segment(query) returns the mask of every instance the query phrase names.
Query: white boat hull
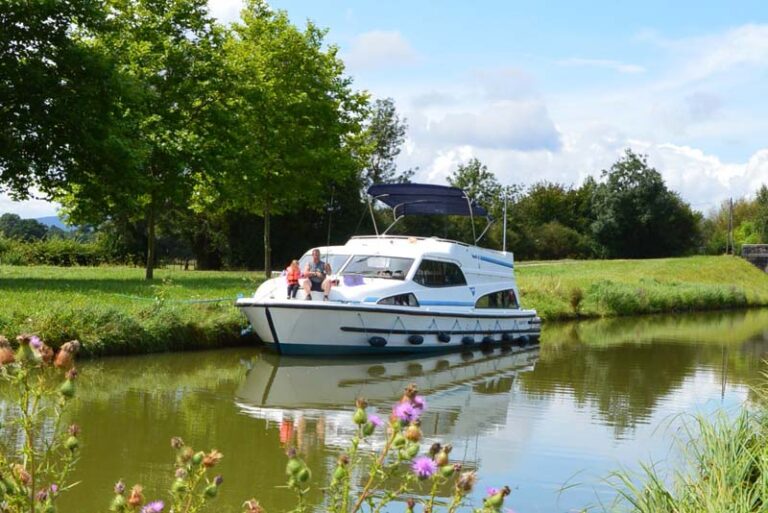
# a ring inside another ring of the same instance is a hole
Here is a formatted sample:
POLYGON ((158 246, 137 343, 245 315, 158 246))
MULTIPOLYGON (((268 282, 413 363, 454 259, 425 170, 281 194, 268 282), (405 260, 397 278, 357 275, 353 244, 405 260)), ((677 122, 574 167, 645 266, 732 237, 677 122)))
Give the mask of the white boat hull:
POLYGON ((237 300, 236 306, 241 308, 251 323, 255 332, 263 342, 281 354, 367 354, 441 352, 460 350, 473 346, 501 344, 524 345, 538 342, 540 331, 540 321, 534 310, 476 311, 355 304, 333 302, 294 300, 264 300, 245 298, 237 300))

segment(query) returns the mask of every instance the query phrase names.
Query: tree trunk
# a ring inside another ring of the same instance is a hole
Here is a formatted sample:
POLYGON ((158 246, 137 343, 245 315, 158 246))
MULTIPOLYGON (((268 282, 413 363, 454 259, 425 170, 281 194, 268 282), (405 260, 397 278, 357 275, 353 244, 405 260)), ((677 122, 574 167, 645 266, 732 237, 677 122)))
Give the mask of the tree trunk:
POLYGON ((152 280, 154 276, 153 274, 156 256, 156 249, 155 226, 156 222, 155 215, 155 210, 154 199, 151 198, 147 216, 147 255, 145 277, 146 280, 152 280))
POLYGON ((270 279, 271 275, 271 252, 270 229, 270 201, 267 199, 264 210, 264 270, 266 279, 270 279))

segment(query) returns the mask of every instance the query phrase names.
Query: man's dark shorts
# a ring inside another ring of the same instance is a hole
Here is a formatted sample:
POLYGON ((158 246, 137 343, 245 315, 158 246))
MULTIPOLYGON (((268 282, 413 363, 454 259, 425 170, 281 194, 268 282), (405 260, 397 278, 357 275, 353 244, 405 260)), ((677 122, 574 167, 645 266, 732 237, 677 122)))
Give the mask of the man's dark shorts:
POLYGON ((311 291, 322 292, 323 292, 322 285, 322 281, 315 281, 310 279, 310 287, 311 291))

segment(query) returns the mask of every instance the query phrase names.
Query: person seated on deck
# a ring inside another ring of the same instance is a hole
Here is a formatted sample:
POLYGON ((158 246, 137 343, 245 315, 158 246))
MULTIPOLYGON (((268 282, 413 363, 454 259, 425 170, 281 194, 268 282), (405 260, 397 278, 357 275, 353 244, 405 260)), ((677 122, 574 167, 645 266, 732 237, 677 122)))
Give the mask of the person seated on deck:
POLYGON ((307 279, 303 282, 303 287, 305 294, 305 299, 311 300, 311 291, 323 292, 323 300, 328 300, 331 287, 331 280, 327 277, 331 272, 330 265, 320 260, 320 250, 316 248, 312 250, 312 260, 306 266, 304 275, 307 279))
POLYGON ((287 299, 295 299, 299 288, 299 280, 302 274, 299 265, 298 260, 293 260, 286 270, 287 292, 287 299))

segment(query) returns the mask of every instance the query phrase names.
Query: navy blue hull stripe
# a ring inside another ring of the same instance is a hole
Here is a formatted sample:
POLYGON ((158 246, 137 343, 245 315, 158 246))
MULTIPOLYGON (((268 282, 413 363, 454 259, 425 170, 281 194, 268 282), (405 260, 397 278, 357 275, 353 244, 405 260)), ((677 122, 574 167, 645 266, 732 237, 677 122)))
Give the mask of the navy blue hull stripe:
POLYGON ((478 313, 444 312, 425 311, 416 307, 405 309, 383 309, 379 307, 351 306, 344 306, 334 305, 333 302, 306 301, 301 304, 282 304, 274 303, 266 304, 262 302, 246 303, 239 303, 235 305, 241 308, 250 307, 277 309, 310 310, 335 310, 343 312, 365 312, 381 314, 396 314, 416 316, 441 317, 469 318, 484 319, 518 319, 522 320, 534 318, 534 315, 510 315, 502 316, 498 314, 489 314, 485 315, 478 313))
MULTIPOLYGON (((377 347, 366 345, 345 346, 330 344, 299 344, 281 343, 280 355, 308 355, 327 356, 350 355, 412 354, 414 353, 423 354, 445 353, 463 351, 471 351, 483 347, 480 343, 470 346, 459 344, 443 344, 432 346, 407 346, 393 347, 389 346, 377 347)), ((498 341, 488 347, 503 346, 502 342, 498 341)), ((265 344, 266 348, 271 348, 274 344, 265 344)), ((531 344, 539 344, 534 339, 531 344)))
POLYGON ((375 328, 349 327, 345 326, 340 328, 341 331, 359 333, 383 334, 414 335, 436 335, 443 333, 450 335, 480 334, 489 335, 495 334, 510 333, 514 335, 524 335, 539 334, 540 330, 477 330, 411 330, 397 329, 375 328))

